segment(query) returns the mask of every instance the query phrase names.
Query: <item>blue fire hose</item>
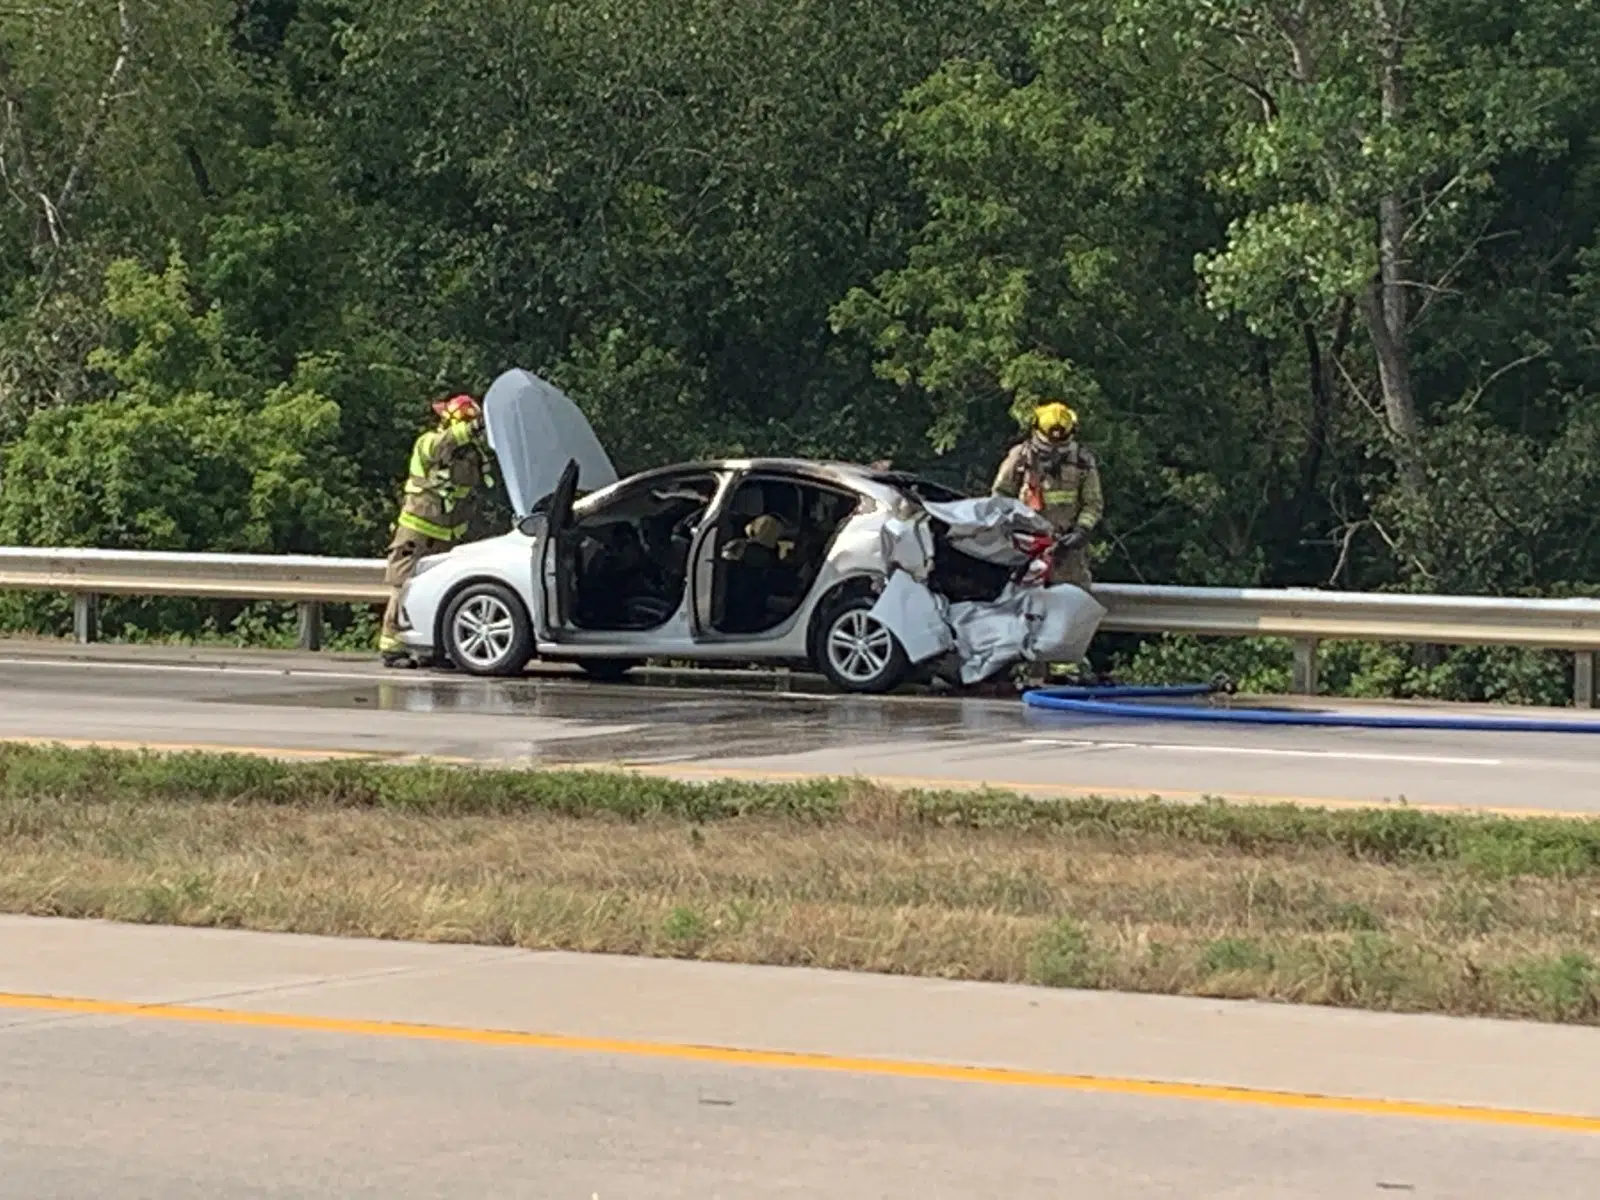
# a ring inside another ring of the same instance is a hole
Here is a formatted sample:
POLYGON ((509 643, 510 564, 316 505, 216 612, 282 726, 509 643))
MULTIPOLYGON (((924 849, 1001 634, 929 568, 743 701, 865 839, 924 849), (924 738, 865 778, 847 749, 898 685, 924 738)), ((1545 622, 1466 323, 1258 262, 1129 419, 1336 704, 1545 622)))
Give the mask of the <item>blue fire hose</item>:
POLYGON ((1228 690, 1217 684, 1194 684, 1163 686, 1125 685, 1050 687, 1025 692, 1023 699, 1028 708, 1105 718, 1245 725, 1495 732, 1600 734, 1600 720, 1525 718, 1435 714, 1377 714, 1265 707, 1216 707, 1193 704, 1141 703, 1150 700, 1173 701, 1214 695, 1228 690))

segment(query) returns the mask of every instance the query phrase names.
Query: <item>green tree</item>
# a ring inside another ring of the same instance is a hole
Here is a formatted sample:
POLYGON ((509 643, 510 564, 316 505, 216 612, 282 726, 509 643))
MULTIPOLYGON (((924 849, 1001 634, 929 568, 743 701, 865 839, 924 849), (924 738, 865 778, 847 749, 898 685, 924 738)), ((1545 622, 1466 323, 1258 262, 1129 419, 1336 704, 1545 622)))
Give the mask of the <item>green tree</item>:
POLYGON ((1297 345, 1213 320, 1201 301, 1193 257, 1224 235, 1228 217, 1203 180, 1224 161, 1216 97, 1174 89, 1171 73, 1099 33, 1109 14, 1084 5, 1023 4, 1009 10, 1027 31, 1027 55, 1019 61, 957 60, 913 92, 887 132, 911 163, 930 213, 906 262, 849 294, 833 313, 836 326, 870 337, 883 376, 926 400, 924 429, 937 448, 992 466, 1023 412, 1043 396, 1064 396, 1083 410, 1086 434, 1103 458, 1116 551, 1109 569, 1139 578, 1241 583, 1294 574, 1316 479, 1303 479, 1308 442, 1297 345))
POLYGON ((6 449, 0 501, 0 538, 13 543, 211 551, 348 552, 360 543, 362 506, 353 486, 355 472, 337 450, 340 407, 319 389, 324 363, 302 360, 290 382, 273 386, 254 379, 226 354, 224 310, 216 306, 196 313, 183 258, 175 253, 165 271, 155 275, 131 261, 117 262, 109 273, 105 305, 115 337, 91 356, 91 365, 113 381, 106 398, 35 415, 23 437, 6 449))
MULTIPOLYGON (((1459 395, 1430 384, 1418 371, 1443 324, 1460 317, 1460 286, 1498 241, 1523 233, 1507 217, 1507 179, 1564 151, 1600 45, 1600 15, 1591 4, 1437 0, 1122 0, 1117 32, 1147 55, 1175 46, 1193 84, 1230 98, 1219 133, 1230 156, 1212 178, 1220 193, 1241 207, 1222 245, 1198 259, 1209 301, 1217 310, 1238 313, 1257 331, 1283 334, 1296 327, 1330 343, 1339 379, 1327 385, 1380 416, 1385 457, 1397 465, 1399 490, 1377 509, 1405 526, 1392 548, 1421 582, 1434 584, 1455 555, 1456 532, 1425 516, 1446 504, 1436 485, 1447 449, 1430 445, 1430 428, 1447 421, 1459 395), (1348 339, 1352 320, 1364 336, 1364 348, 1348 339)), ((1531 360, 1525 349, 1487 367, 1489 373, 1511 371, 1531 360)))
POLYGON ((893 394, 875 382, 863 356, 833 339, 825 318, 836 297, 900 255, 912 197, 890 147, 870 135, 908 88, 989 23, 982 11, 948 0, 812 0, 781 6, 617 0, 574 4, 543 0, 362 5, 345 38, 337 123, 351 191, 385 232, 366 270, 396 284, 393 323, 482 379, 510 364, 549 369, 592 399, 599 432, 629 465, 716 450, 881 451, 902 438, 881 407, 893 394))
POLYGON ((1028 44, 1023 60, 955 60, 911 95, 889 133, 912 163, 931 212, 905 262, 845 298, 834 321, 871 337, 883 376, 927 399, 929 437, 959 454, 1000 436, 995 414, 1049 392, 1080 402, 1106 451, 1124 568, 1153 578, 1382 585, 1401 577, 1432 586, 1536 585, 1561 557, 1516 552, 1506 539, 1549 527, 1553 540, 1575 532, 1564 515, 1586 497, 1587 393, 1595 384, 1573 268, 1593 236, 1593 216, 1563 196, 1593 194, 1594 76, 1600 25, 1565 5, 1482 4, 1116 0, 1058 4, 1023 1, 1005 9, 1028 44), (1490 477, 1551 517, 1545 522, 1462 503, 1490 477), (1536 405, 1492 402, 1511 379, 1546 388, 1536 405), (1494 456, 1510 443, 1543 474, 1518 476, 1494 456), (1476 536, 1485 548, 1466 571, 1457 547, 1476 536), (1493 554, 1526 569, 1489 570, 1493 554))
POLYGON ((91 393, 84 358, 102 335, 98 299, 106 265, 121 255, 158 252, 175 237, 191 250, 209 192, 206 162, 219 160, 230 131, 230 109, 245 83, 216 37, 232 13, 229 0, 96 0, 67 4, 46 0, 19 0, 0 9, 0 302, 0 441, 13 437, 32 411, 76 401, 91 393))

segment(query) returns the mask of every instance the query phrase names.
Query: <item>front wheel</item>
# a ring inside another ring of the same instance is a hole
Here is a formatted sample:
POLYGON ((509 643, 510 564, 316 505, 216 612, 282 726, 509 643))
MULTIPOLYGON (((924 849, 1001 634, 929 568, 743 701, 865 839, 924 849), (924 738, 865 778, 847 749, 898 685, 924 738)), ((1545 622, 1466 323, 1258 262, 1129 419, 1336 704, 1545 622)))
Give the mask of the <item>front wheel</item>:
POLYGON ((870 614, 876 599, 870 596, 856 596, 845 600, 831 609, 820 625, 816 656, 819 669, 832 684, 845 691, 862 694, 882 694, 893 690, 905 681, 910 673, 910 664, 904 649, 889 629, 870 614))
POLYGON ((443 622, 444 651, 462 671, 475 676, 514 676, 522 673, 533 654, 533 635, 530 622, 522 603, 510 589, 502 584, 487 581, 473 584, 462 590, 450 604, 443 622))

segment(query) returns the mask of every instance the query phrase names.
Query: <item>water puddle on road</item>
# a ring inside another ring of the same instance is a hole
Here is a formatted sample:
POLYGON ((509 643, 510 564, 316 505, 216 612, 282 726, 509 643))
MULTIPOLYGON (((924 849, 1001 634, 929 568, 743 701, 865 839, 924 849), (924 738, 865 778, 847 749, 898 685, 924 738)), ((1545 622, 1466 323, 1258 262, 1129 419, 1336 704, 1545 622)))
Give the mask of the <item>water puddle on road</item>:
MULTIPOLYGON (((253 690, 218 702, 318 710, 536 719, 629 730, 621 739, 614 732, 603 739, 630 758, 675 759, 785 755, 857 745, 911 742, 965 743, 1015 739, 1029 730, 1029 714, 1022 707, 984 701, 908 702, 867 697, 655 687, 654 681, 614 685, 526 680, 429 679, 412 675, 403 681, 331 686, 300 686, 280 691, 253 690)), ((556 757, 591 758, 597 747, 581 734, 544 743, 542 758, 564 743, 556 757)), ((474 738, 470 722, 457 730, 462 738, 474 738)))

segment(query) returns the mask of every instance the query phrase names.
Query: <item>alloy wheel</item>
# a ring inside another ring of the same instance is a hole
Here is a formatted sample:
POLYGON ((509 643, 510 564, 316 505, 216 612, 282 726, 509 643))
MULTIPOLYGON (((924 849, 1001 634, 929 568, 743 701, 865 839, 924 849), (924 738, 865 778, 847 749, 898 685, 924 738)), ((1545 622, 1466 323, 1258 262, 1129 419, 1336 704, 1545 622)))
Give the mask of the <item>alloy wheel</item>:
POLYGON ((503 601, 491 594, 482 594, 473 597, 461 606, 454 619, 452 634, 457 652, 475 666, 488 669, 501 661, 508 653, 516 636, 515 617, 503 601))
POLYGON ((889 668, 894 650, 893 635, 865 610, 857 609, 845 613, 836 621, 829 632, 826 649, 830 663, 841 677, 856 685, 868 685, 878 678, 889 668))

